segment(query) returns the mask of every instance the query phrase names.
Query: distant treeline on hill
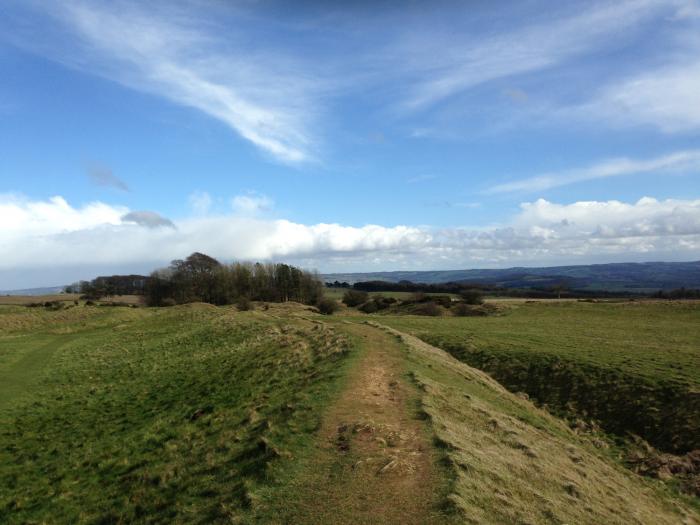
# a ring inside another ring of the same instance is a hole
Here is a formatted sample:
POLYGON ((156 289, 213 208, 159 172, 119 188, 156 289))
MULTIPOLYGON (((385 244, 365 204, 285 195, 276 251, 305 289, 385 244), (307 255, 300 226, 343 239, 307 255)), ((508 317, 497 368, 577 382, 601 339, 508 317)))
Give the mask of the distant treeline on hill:
POLYGON ((680 288, 675 290, 665 291, 661 290, 653 294, 652 297, 656 298, 665 299, 700 299, 700 289, 692 289, 680 288))
POLYGON ((323 285, 317 275, 286 264, 234 263, 229 265, 221 263, 212 257, 197 252, 182 260, 173 260, 169 267, 152 272, 150 276, 117 276, 99 277, 89 282, 85 281, 67 288, 66 291, 79 292, 89 299, 97 299, 106 296, 135 294, 144 296, 146 304, 153 306, 166 306, 200 301, 219 305, 239 303, 252 300, 275 302, 295 301, 307 304, 318 304, 323 296, 323 285))
POLYGON ((418 283, 404 280, 397 283, 393 282, 375 280, 359 282, 350 285, 346 282, 340 282, 326 283, 326 286, 342 288, 351 288, 368 292, 381 292, 442 293, 459 294, 467 290, 478 290, 485 294, 493 296, 521 297, 526 298, 621 298, 647 297, 673 299, 700 299, 700 290, 692 290, 683 288, 676 290, 656 292, 652 294, 644 294, 639 292, 623 291, 583 290, 572 289, 566 281, 551 286, 525 289, 501 287, 482 283, 454 282, 438 283, 434 284, 418 283))
POLYGON ((64 290, 67 293, 79 293, 90 299, 96 299, 107 296, 124 295, 141 295, 144 293, 149 277, 141 275, 114 275, 110 276, 100 276, 90 281, 81 281, 66 287, 64 290))

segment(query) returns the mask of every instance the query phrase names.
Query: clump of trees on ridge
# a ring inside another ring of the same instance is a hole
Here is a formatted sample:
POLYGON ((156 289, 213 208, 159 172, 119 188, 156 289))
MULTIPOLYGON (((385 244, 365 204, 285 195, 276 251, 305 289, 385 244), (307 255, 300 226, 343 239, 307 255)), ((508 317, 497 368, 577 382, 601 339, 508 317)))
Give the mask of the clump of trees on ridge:
POLYGON ((211 257, 197 252, 182 260, 174 260, 168 268, 154 271, 148 280, 145 290, 146 304, 153 306, 160 306, 200 301, 218 305, 237 303, 242 299, 272 302, 294 301, 306 304, 318 304, 323 295, 323 285, 317 275, 286 264, 276 263, 243 263, 223 264, 211 257))
POLYGON ((238 304, 247 304, 251 301, 281 302, 294 301, 317 306, 323 297, 323 285, 318 275, 287 264, 275 263, 242 263, 224 264, 205 254, 195 252, 183 260, 175 260, 166 268, 156 270, 149 276, 120 276, 100 277, 71 286, 70 291, 79 291, 87 299, 97 299, 106 296, 134 294, 143 295, 147 306, 167 306, 200 301, 217 305, 238 304))

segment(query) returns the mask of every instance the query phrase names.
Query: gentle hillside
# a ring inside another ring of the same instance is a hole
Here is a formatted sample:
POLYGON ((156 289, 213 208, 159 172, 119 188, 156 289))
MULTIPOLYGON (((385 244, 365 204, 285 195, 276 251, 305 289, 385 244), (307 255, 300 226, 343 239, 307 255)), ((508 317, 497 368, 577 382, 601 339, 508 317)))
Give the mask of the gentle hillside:
POLYGON ((54 312, 6 307, 0 311, 0 456, 0 523, 233 522, 248 514, 258 486, 265 481, 269 464, 280 458, 303 455, 319 422, 320 410, 342 368, 348 349, 347 339, 330 327, 291 317, 246 313, 199 304, 160 310, 84 307, 54 312))
POLYGON ((404 271, 361 273, 327 274, 322 277, 329 282, 338 281, 351 283, 378 280, 397 282, 404 280, 419 283, 471 282, 511 288, 527 288, 552 286, 565 282, 570 288, 596 290, 623 291, 650 291, 662 289, 666 290, 684 287, 689 288, 700 288, 700 261, 674 263, 660 262, 638 263, 622 263, 532 268, 518 267, 503 269, 483 269, 436 271, 404 271))
POLYGON ((2 523, 461 523, 698 524, 699 520, 689 503, 658 482, 637 476, 558 419, 504 389, 492 379, 431 345, 367 319, 392 321, 387 316, 320 316, 310 307, 297 304, 260 305, 252 312, 197 303, 167 308, 146 308, 69 306, 59 310, 0 305, 0 517, 2 523))
POLYGON ((486 524, 528 523, 533 524, 569 523, 584 524, 629 524, 698 523, 698 514, 681 506, 642 479, 608 460, 588 441, 579 437, 559 420, 506 390, 486 374, 454 360, 449 354, 404 333, 388 329, 406 345, 409 370, 421 391, 421 405, 436 435, 436 444, 441 447, 455 478, 449 500, 458 512, 463 523, 486 524))
POLYGON ((685 453, 700 447, 700 302, 635 301, 614 303, 560 302, 534 302, 511 305, 499 315, 487 317, 435 318, 408 316, 382 316, 381 321, 442 348, 466 363, 486 371, 514 392, 524 392, 555 410, 601 421, 607 430, 625 436, 629 431, 641 436, 662 450, 685 453))

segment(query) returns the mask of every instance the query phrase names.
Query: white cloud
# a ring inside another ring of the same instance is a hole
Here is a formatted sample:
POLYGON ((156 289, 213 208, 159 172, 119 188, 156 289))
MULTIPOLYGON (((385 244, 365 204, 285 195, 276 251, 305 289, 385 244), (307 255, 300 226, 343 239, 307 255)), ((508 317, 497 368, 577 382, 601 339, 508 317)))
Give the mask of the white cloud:
MULTIPOLYGON (((114 80, 132 88, 160 96, 178 104, 195 108, 224 123, 244 138, 282 162, 297 163, 312 160, 314 142, 308 130, 310 120, 314 112, 310 101, 316 93, 318 84, 309 71, 298 72, 296 62, 279 54, 263 57, 260 52, 234 46, 235 38, 222 42, 214 38, 210 30, 217 22, 199 19, 200 11, 187 12, 183 6, 166 8, 131 2, 99 5, 78 0, 70 0, 62 3, 34 4, 52 16, 68 29, 68 33, 40 52, 86 71, 114 80), (82 45, 75 46, 69 35, 75 36, 82 45)), ((22 42, 29 48, 36 46, 35 42, 22 42)))
POLYGON ((582 106, 563 112, 568 115, 573 114, 584 119, 604 120, 620 126, 641 125, 654 126, 667 133, 691 131, 700 129, 700 61, 696 59, 700 49, 700 45, 695 47, 692 60, 684 60, 674 64, 650 70, 604 88, 594 100, 582 106))
POLYGON ((522 180, 495 185, 483 192, 487 194, 514 192, 536 192, 589 180, 649 173, 700 173, 700 150, 688 150, 673 153, 654 158, 641 160, 637 159, 622 158, 610 159, 586 168, 544 174, 522 180))
POLYGON ((233 215, 192 217, 174 222, 177 228, 151 227, 124 219, 129 210, 96 202, 76 209, 60 197, 38 202, 4 195, 0 199, 0 215, 11 218, 0 223, 0 289, 14 288, 7 275, 39 269, 109 267, 114 273, 127 266, 154 267, 197 250, 225 260, 239 259, 250 260, 281 259, 323 269, 410 268, 449 268, 537 263, 542 264, 619 260, 700 258, 700 200, 660 200, 645 198, 633 203, 615 201, 560 204, 541 200, 522 204, 520 212, 507 225, 478 229, 468 227, 441 229, 401 225, 395 226, 367 225, 360 227, 324 223, 307 225, 284 220, 272 220, 233 215))
POLYGON ((244 195, 239 195, 234 197, 231 202, 232 208, 237 215, 252 216, 257 215, 260 213, 271 210, 274 206, 273 200, 266 196, 255 192, 250 192, 244 195))

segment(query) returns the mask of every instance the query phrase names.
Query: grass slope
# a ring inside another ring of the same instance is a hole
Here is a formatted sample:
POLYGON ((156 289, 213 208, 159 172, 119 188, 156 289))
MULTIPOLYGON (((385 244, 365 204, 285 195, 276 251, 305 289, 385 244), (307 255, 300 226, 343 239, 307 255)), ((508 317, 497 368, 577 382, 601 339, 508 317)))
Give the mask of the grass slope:
POLYGON ((467 318, 380 317, 383 323, 410 333, 449 352, 472 366, 485 370, 512 391, 522 391, 555 409, 570 411, 601 420, 608 430, 622 434, 631 430, 665 451, 682 452, 700 448, 700 303, 642 302, 612 303, 539 302, 521 304, 510 309, 502 316, 467 318))
POLYGON ((321 411, 343 370, 347 341, 330 328, 288 316, 276 316, 253 312, 241 313, 204 304, 160 310, 80 307, 58 312, 8 310, 0 314, 0 377, 15 377, 14 384, 0 383, 0 398, 9 399, 0 409, 0 523, 114 523, 235 522, 253 514, 256 491, 266 484, 270 468, 278 459, 304 455, 310 436, 319 425, 321 411))
POLYGON ((388 328, 407 346, 408 368, 422 391, 422 407, 434 430, 455 478, 450 500, 467 524, 550 524, 554 523, 601 524, 700 524, 697 514, 646 481, 608 460, 583 439, 574 434, 562 422, 507 391, 486 374, 457 361, 446 353, 414 337, 388 328))

